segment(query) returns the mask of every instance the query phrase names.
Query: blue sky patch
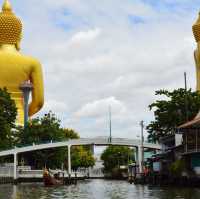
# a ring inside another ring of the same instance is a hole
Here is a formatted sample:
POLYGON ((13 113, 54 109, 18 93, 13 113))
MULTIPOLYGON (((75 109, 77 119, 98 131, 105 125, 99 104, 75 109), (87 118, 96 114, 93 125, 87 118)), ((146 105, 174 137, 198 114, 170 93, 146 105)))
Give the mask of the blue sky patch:
POLYGON ((145 23, 145 21, 143 17, 135 15, 128 15, 128 18, 131 23, 136 24, 145 23))
POLYGON ((198 0, 191 0, 193 1, 188 0, 187 2, 185 1, 176 0, 172 1, 162 0, 140 0, 144 3, 149 5, 154 9, 158 11, 168 10, 169 11, 183 10, 187 10, 189 11, 199 9, 200 5, 200 1, 198 0))

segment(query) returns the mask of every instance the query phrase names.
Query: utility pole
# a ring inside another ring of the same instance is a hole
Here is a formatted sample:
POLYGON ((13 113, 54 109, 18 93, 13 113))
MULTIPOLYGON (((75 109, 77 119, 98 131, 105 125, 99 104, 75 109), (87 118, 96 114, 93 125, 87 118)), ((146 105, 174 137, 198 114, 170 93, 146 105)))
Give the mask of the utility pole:
POLYGON ((184 73, 184 77, 185 91, 185 113, 186 121, 188 121, 188 104, 187 91, 187 75, 185 71, 184 73))
POLYGON ((110 144, 112 141, 112 127, 111 114, 111 106, 109 106, 109 134, 110 132, 109 139, 110 144))
POLYGON ((140 123, 141 129, 141 170, 143 174, 143 170, 144 158, 144 147, 143 149, 144 137, 143 133, 144 129, 144 122, 143 119, 140 123))

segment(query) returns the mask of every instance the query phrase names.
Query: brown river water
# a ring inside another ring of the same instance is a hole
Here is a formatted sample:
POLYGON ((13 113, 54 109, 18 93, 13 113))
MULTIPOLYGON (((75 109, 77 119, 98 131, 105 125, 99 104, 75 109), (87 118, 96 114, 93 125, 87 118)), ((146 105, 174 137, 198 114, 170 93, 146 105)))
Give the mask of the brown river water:
POLYGON ((79 182, 75 185, 55 187, 45 187, 40 183, 33 183, 13 185, 0 185, 0 199, 66 199, 70 198, 71 199, 75 198, 82 199, 144 199, 200 199, 200 189, 190 188, 185 188, 163 187, 157 187, 137 185, 130 184, 125 181, 105 180, 88 180, 79 182))

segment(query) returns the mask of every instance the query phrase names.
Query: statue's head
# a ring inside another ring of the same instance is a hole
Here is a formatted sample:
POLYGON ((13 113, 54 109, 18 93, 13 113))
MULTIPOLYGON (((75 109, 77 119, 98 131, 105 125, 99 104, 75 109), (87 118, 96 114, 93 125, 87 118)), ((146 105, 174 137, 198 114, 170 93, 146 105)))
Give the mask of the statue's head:
POLYGON ((5 0, 2 7, 2 12, 0 12, 0 45, 7 44, 15 45, 17 50, 21 49, 20 48, 20 42, 22 34, 22 24, 19 18, 18 19, 12 11, 12 9, 11 5, 8 0, 5 0))
POLYGON ((197 43, 200 41, 200 12, 197 20, 193 26, 192 27, 194 36, 197 43))

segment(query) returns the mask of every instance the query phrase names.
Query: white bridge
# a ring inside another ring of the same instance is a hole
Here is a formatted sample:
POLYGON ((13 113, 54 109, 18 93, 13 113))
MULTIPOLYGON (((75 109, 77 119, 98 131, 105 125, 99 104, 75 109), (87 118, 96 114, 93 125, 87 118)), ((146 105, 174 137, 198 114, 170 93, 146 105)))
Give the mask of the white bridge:
POLYGON ((91 145, 92 146, 107 146, 111 145, 122 146, 135 147, 138 161, 140 169, 141 172, 142 168, 142 158, 143 148, 145 148, 159 150, 161 149, 161 146, 157 144, 149 143, 145 142, 141 144, 141 140, 134 139, 118 138, 101 137, 98 137, 94 138, 87 138, 73 139, 65 141, 59 142, 51 142, 43 144, 37 144, 33 143, 32 145, 23 147, 16 147, 12 149, 3 151, 0 152, 0 157, 11 155, 14 155, 14 179, 17 179, 17 156, 19 153, 23 153, 33 151, 46 149, 63 147, 67 147, 68 149, 68 173, 70 176, 71 172, 71 146, 91 145))

